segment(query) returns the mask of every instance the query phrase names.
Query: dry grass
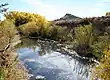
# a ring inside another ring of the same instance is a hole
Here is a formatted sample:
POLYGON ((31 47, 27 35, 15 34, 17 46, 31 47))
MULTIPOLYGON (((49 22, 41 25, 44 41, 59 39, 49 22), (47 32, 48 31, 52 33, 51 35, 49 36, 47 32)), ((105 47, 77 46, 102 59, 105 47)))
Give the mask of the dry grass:
POLYGON ((28 73, 26 69, 23 65, 21 65, 17 59, 17 52, 16 54, 14 48, 9 45, 13 44, 11 43, 14 38, 16 34, 16 30, 15 25, 11 22, 7 20, 6 20, 2 22, 0 22, 0 80, 27 80, 28 76, 27 76, 28 74, 26 73, 28 73))

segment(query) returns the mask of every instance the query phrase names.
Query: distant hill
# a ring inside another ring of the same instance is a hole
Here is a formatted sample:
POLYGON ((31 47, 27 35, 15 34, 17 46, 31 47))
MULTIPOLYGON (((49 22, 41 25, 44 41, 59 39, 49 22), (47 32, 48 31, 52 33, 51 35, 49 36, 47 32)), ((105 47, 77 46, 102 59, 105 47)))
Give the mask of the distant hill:
POLYGON ((72 28, 77 27, 79 25, 87 25, 91 23, 96 24, 100 24, 100 27, 102 25, 106 26, 110 26, 110 15, 109 17, 110 13, 107 13, 106 16, 98 17, 85 18, 81 18, 71 14, 67 14, 59 19, 57 19, 53 21, 52 21, 55 25, 62 26, 62 27, 65 26, 72 28))
POLYGON ((75 16, 71 14, 67 14, 63 17, 59 19, 62 20, 60 19, 65 20, 71 20, 78 19, 82 19, 79 17, 75 16))
POLYGON ((54 20, 53 22, 56 24, 69 23, 80 21, 82 18, 76 16, 71 14, 65 14, 64 16, 59 19, 54 20))

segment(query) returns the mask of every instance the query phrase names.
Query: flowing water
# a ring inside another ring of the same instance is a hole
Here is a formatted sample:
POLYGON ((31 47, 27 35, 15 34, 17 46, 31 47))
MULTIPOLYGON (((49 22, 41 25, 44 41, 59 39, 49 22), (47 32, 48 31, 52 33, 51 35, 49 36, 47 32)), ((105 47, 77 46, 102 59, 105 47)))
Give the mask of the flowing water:
POLYGON ((82 59, 77 57, 73 57, 66 55, 62 54, 65 52, 61 52, 63 53, 57 51, 58 48, 57 43, 52 42, 48 41, 37 41, 26 39, 24 39, 22 44, 18 45, 17 50, 18 56, 19 54, 19 59, 23 62, 29 71, 29 74, 31 74, 30 80, 37 80, 36 77, 38 76, 42 76, 46 78, 48 80, 90 80, 90 66, 88 62, 88 60, 82 59))

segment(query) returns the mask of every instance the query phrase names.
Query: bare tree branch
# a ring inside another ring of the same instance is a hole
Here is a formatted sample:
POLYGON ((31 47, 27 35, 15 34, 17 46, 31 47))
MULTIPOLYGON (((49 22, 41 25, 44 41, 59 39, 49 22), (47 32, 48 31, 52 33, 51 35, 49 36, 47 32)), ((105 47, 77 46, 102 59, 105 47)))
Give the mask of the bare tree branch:
POLYGON ((0 7, 0 13, 8 12, 6 11, 10 8, 2 8, 5 6, 10 5, 7 3, 3 4, 1 4, 0 7))

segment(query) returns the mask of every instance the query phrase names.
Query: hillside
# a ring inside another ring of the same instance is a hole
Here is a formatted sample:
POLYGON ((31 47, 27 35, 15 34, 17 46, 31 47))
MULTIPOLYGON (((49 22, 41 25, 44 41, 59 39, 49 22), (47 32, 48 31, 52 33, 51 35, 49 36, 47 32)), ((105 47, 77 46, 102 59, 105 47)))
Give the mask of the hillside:
POLYGON ((65 16, 59 19, 53 21, 54 24, 59 26, 63 26, 72 27, 72 28, 77 26, 80 25, 88 25, 90 23, 97 24, 98 23, 102 25, 102 24, 106 26, 110 26, 110 16, 106 15, 108 16, 96 17, 86 18, 82 18, 75 16, 71 14, 66 14, 65 16))
POLYGON ((53 23, 55 23, 57 25, 62 26, 66 26, 66 25, 70 26, 70 25, 79 21, 79 23, 82 19, 79 17, 75 16, 71 14, 65 14, 64 16, 59 19, 53 21, 53 23))

